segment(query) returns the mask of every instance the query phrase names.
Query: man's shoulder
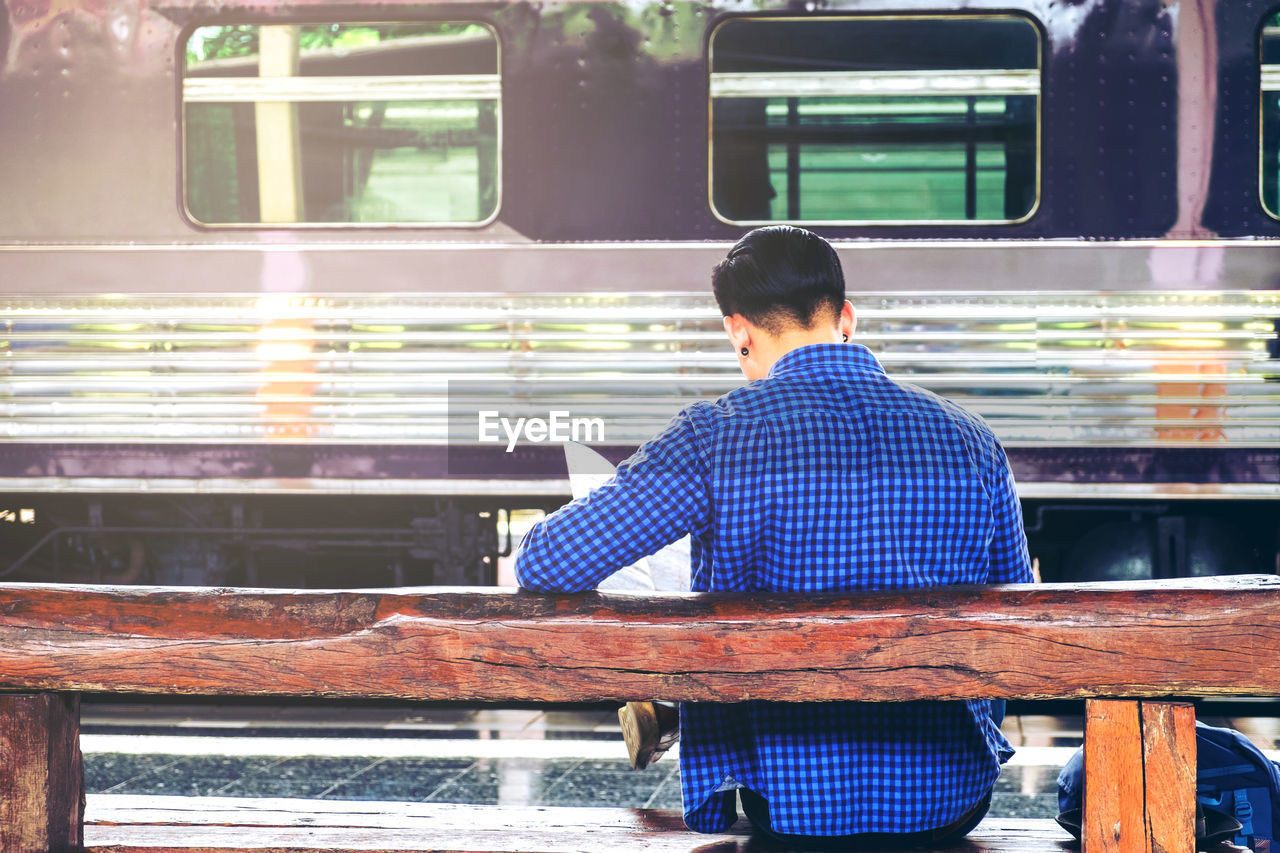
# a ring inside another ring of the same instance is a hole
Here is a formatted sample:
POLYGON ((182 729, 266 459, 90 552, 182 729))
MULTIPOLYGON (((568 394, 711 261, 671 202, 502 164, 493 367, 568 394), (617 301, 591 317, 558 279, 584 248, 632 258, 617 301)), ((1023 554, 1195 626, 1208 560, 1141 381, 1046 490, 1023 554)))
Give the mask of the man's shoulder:
POLYGON ((947 425, 949 433, 957 438, 968 450, 969 455, 981 468, 989 470, 1004 463, 1004 453, 994 432, 982 417, 958 404, 929 390, 907 383, 889 380, 899 391, 898 399, 901 410, 912 413, 914 417, 947 425))
POLYGON ((729 424, 776 419, 803 420, 817 413, 825 413, 839 417, 869 418, 874 424, 875 415, 893 416, 917 423, 928 422, 944 425, 985 456, 992 456, 999 444, 991 428, 981 417, 958 404, 929 390, 879 374, 853 378, 827 375, 772 377, 754 381, 730 391, 713 401, 699 401, 688 406, 678 415, 702 441, 714 441, 729 424))
POLYGON ((984 438, 993 438, 994 436, 989 426, 980 416, 949 399, 943 397, 932 391, 905 383, 896 383, 907 392, 911 393, 918 404, 937 412, 940 416, 950 420, 963 429, 974 432, 984 438))
POLYGON ((836 391, 840 386, 849 384, 847 377, 822 374, 771 376, 755 380, 730 391, 713 401, 707 402, 703 414, 708 418, 722 420, 761 418, 768 418, 826 409, 839 410, 844 402, 836 391))
POLYGON ((861 374, 854 377, 836 375, 814 374, 801 376, 769 377, 751 382, 730 391, 713 401, 701 401, 685 408, 681 414, 698 423, 710 423, 738 418, 765 418, 777 415, 794 415, 823 410, 846 414, 856 409, 892 411, 953 421, 965 429, 990 434, 989 427, 980 417, 957 404, 929 390, 879 374, 861 374))

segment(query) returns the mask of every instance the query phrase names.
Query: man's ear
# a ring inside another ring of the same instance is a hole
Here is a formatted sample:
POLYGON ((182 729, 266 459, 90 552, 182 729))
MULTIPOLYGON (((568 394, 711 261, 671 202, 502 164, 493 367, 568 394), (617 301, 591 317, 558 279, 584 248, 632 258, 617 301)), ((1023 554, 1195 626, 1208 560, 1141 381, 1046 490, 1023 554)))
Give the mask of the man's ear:
POLYGON ((723 322, 724 329, 735 351, 739 351, 744 347, 750 348, 752 344, 751 332, 745 318, 740 314, 735 314, 724 317, 723 322))
POLYGON ((857 317, 851 302, 846 300, 843 305, 841 310, 838 324, 841 334, 852 337, 857 324, 857 317))

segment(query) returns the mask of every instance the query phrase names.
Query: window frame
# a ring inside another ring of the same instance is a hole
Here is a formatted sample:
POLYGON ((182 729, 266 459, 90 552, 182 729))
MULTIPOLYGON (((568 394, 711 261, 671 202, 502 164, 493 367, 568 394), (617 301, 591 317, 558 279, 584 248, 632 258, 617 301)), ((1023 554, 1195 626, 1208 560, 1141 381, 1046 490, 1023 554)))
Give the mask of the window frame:
POLYGON ((726 225, 756 227, 779 224, 807 226, 876 227, 951 226, 970 227, 1011 226, 1024 224, 1037 215, 1041 206, 1044 165, 1042 140, 1044 120, 1045 68, 1045 30, 1039 21, 1027 13, 1013 10, 993 13, 927 13, 842 15, 830 14, 808 16, 755 14, 729 16, 717 21, 708 33, 706 54, 708 90, 707 133, 707 205, 716 220, 726 225), (1037 57, 1036 75, 1039 84, 1035 94, 1035 157, 1034 200, 1027 213, 1016 219, 793 219, 739 220, 726 217, 716 208, 714 177, 714 113, 715 99, 713 93, 715 38, 720 29, 729 24, 745 21, 774 22, 939 20, 944 21, 971 20, 1016 19, 1030 26, 1036 35, 1037 57))
MULTIPOLYGON (((1264 16, 1258 31, 1257 52, 1259 73, 1258 106, 1258 169, 1256 186, 1258 202, 1265 216, 1274 221, 1280 221, 1280 210, 1273 211, 1267 204, 1265 187, 1266 183, 1266 98, 1268 93, 1280 98, 1280 64, 1267 64, 1263 62, 1264 43, 1269 29, 1280 31, 1280 25, 1268 26, 1268 22, 1280 17, 1280 9, 1271 9, 1264 16), (1268 89, 1265 80, 1268 67, 1276 68, 1278 72, 1272 72, 1277 77, 1274 88, 1268 89)), ((1280 183, 1280 161, 1276 165, 1276 180, 1280 183)))
POLYGON ((246 18, 200 20, 182 27, 175 46, 176 84, 178 179, 178 207, 181 218, 191 227, 204 231, 323 231, 328 230, 355 231, 474 230, 486 228, 498 220, 503 209, 504 187, 503 42, 497 26, 490 20, 478 18, 464 19, 459 17, 419 18, 397 16, 393 18, 363 19, 346 17, 342 20, 305 18, 270 19, 246 18), (395 222, 370 221, 366 222, 204 222, 192 212, 188 203, 188 158, 185 84, 188 78, 186 56, 187 46, 196 30, 212 26, 294 26, 415 24, 418 23, 463 23, 483 27, 493 38, 495 48, 497 95, 493 100, 496 132, 495 159, 495 199, 493 210, 482 220, 395 222))

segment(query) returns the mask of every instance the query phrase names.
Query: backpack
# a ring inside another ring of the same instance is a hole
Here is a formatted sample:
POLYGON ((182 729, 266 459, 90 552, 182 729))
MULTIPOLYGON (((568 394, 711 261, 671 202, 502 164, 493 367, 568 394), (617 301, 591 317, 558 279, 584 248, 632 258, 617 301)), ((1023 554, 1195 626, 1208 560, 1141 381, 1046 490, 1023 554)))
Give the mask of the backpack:
MULTIPOLYGON (((1227 840, 1258 853, 1272 853, 1272 844, 1280 823, 1280 765, 1268 759, 1246 736, 1232 729, 1212 727, 1196 721, 1197 766, 1196 777, 1197 818, 1196 837, 1200 843, 1227 840)), ((1058 776, 1059 824, 1079 839, 1083 806, 1084 760, 1083 748, 1074 753, 1058 776)))

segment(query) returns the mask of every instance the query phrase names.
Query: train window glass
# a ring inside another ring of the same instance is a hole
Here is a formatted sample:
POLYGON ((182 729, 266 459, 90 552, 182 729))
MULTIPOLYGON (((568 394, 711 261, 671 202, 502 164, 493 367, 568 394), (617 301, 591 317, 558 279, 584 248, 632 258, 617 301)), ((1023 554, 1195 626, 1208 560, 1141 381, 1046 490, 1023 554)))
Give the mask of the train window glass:
POLYGON ((711 35, 711 202, 716 215, 729 222, 749 224, 777 221, 820 224, 947 223, 1011 223, 1029 218, 1038 202, 1041 33, 1028 19, 1016 15, 936 16, 828 18, 737 18, 721 24, 711 35))
POLYGON ((1280 219, 1280 14, 1275 14, 1268 19, 1261 32, 1261 140, 1260 189, 1263 206, 1270 216, 1280 219))
POLYGON ((497 37, 489 27, 471 21, 280 26, 237 25, 196 27, 187 41, 183 93, 185 205, 191 218, 205 225, 480 225, 496 216, 500 187, 499 151, 500 87, 497 37))

